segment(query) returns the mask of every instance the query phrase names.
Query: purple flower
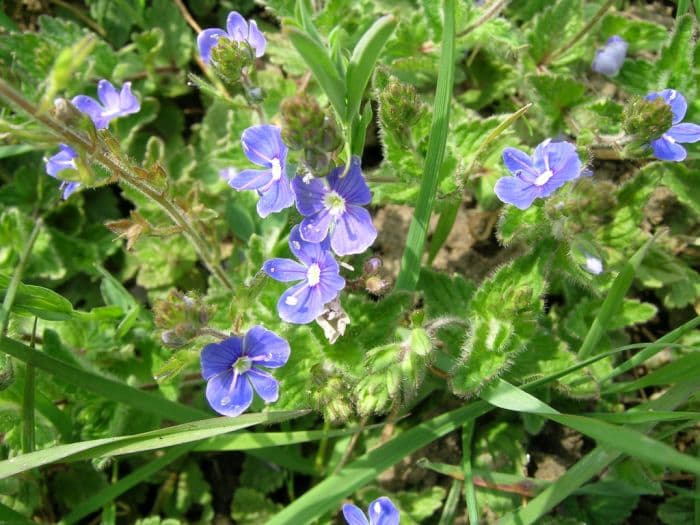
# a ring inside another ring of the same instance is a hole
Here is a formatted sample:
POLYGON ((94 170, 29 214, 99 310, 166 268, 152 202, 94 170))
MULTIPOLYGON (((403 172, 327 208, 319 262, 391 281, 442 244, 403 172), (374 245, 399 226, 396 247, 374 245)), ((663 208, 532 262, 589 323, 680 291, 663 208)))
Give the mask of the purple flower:
POLYGON ((267 404, 278 400, 278 384, 274 377, 260 368, 261 366, 269 368, 279 368, 287 362, 290 352, 289 344, 276 334, 260 326, 254 326, 242 337, 233 336, 220 342, 206 345, 201 354, 202 377, 207 380, 206 397, 213 410, 225 416, 236 416, 242 413, 252 404, 254 389, 267 404))
POLYGON ((531 158, 526 153, 514 148, 506 148, 503 152, 503 159, 506 166, 513 175, 500 178, 496 184, 494 190, 499 199, 506 203, 512 204, 520 209, 527 209, 536 198, 542 198, 546 197, 570 180, 577 178, 581 171, 582 164, 573 144, 566 142, 552 142, 548 139, 538 145, 531 158))
POLYGON ((603 48, 596 51, 596 55, 591 66, 594 71, 610 77, 617 75, 623 64, 625 59, 628 47, 628 43, 620 37, 616 35, 609 38, 603 48))
POLYGON ((368 211, 361 206, 371 203, 371 193, 362 175, 359 157, 352 157, 350 169, 345 176, 341 177, 345 167, 335 168, 327 177, 328 186, 320 179, 315 178, 308 181, 298 176, 292 182, 298 211, 305 217, 301 224, 300 232, 303 239, 313 243, 319 243, 329 236, 332 249, 338 255, 344 255, 362 253, 373 243, 378 235, 368 211))
POLYGON ((264 55, 266 44, 266 40, 258 28, 256 22, 252 20, 248 23, 237 11, 233 11, 228 14, 226 31, 218 28, 211 28, 203 30, 198 36, 197 43, 202 60, 209 65, 211 58, 211 51, 221 37, 224 37, 237 42, 246 41, 254 51, 256 57, 260 57, 264 55))
POLYGON ((661 98, 670 106, 673 117, 671 127, 657 139, 651 141, 651 146, 655 157, 661 160, 676 161, 682 161, 686 158, 687 154, 686 150, 677 143, 693 143, 700 140, 700 126, 690 123, 681 123, 687 111, 687 103, 685 97, 677 91, 672 89, 666 89, 662 91, 651 93, 646 96, 646 100, 652 101, 661 98))
MULTIPOLYGON (((46 173, 52 177, 57 178, 59 173, 66 169, 70 169, 77 170, 75 159, 79 156, 71 147, 65 144, 59 144, 59 152, 45 160, 45 167, 46 173)), ((62 198, 65 200, 81 185, 77 182, 63 181, 59 188, 62 192, 62 198)))
POLYGON ((282 140, 280 128, 272 125, 261 125, 247 128, 243 133, 241 139, 244 151, 250 161, 266 168, 262 170, 255 170, 251 169, 238 172, 230 168, 221 171, 221 175, 228 183, 232 187, 238 190, 256 190, 260 196, 257 206, 258 214, 263 218, 273 212, 278 212, 294 204, 294 195, 286 170, 287 148, 282 140))
POLYGON ((361 509, 352 504, 347 504, 343 505, 342 509, 344 517, 348 525, 398 525, 400 522, 400 516, 398 511, 390 499, 386 497, 381 497, 370 503, 368 510, 369 522, 361 509))
POLYGON ((303 324, 311 322, 323 312, 324 305, 334 299, 345 285, 345 281, 339 274, 339 267, 328 248, 328 242, 316 243, 308 242, 302 239, 297 225, 292 229, 289 239, 290 250, 299 259, 300 263, 287 259, 272 259, 265 262, 262 270, 269 276, 276 280, 283 282, 302 281, 284 292, 280 298, 277 305, 280 317, 285 321, 297 324, 303 324))
POLYGON ((106 129, 111 121, 116 118, 130 114, 137 113, 140 109, 140 104, 138 100, 131 92, 131 82, 125 82, 119 93, 108 80, 103 79, 99 81, 97 91, 100 102, 91 97, 83 95, 78 95, 72 99, 72 104, 81 111, 89 116, 97 129, 106 129))

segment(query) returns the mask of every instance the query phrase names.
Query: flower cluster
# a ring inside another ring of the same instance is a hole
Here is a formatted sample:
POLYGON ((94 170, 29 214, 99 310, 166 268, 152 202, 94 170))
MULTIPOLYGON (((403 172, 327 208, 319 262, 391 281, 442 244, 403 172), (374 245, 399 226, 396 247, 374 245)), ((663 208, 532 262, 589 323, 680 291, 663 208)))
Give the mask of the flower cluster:
MULTIPOLYGON (((99 102, 91 97, 83 95, 75 96, 71 101, 76 108, 91 118, 96 129, 106 129, 113 119, 138 112, 141 104, 131 91, 131 82, 126 82, 118 92, 108 80, 103 79, 98 82, 97 91, 99 102)), ((65 144, 60 144, 58 153, 46 159, 46 174, 58 179, 60 172, 66 169, 77 169, 76 159, 78 155, 74 149, 65 144)), ((62 181, 60 188, 63 199, 67 199, 81 184, 77 182, 62 181)))
POLYGON ((203 61, 208 65, 211 61, 212 50, 222 37, 231 41, 247 43, 258 58, 263 56, 266 48, 266 40, 258 28, 256 22, 252 20, 248 22, 237 11, 231 11, 227 18, 226 31, 218 28, 211 28, 203 30, 198 36, 197 43, 200 55, 203 61))
POLYGON ((649 94, 644 98, 649 101, 661 99, 670 107, 672 114, 672 125, 659 137, 650 143, 654 156, 660 160, 679 161, 686 159, 687 151, 677 143, 692 143, 700 141, 700 126, 692 123, 682 123, 688 107, 685 97, 677 91, 672 89, 667 89, 649 94))

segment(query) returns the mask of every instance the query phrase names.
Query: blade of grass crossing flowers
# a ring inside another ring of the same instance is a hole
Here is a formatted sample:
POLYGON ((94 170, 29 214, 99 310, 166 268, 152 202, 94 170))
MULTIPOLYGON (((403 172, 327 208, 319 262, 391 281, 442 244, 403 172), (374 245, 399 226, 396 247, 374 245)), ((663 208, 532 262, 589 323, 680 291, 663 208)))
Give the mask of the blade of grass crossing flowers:
MULTIPOLYGON (((496 525, 531 525, 560 503, 575 491, 621 456, 620 452, 598 446, 571 467, 555 482, 546 488, 525 506, 517 511, 502 517, 496 525)), ((700 386, 700 377, 695 380, 675 385, 667 390, 662 396, 639 406, 639 410, 647 410, 670 411, 686 402, 691 395, 695 394, 700 386)), ((639 428, 641 432, 650 432, 653 428, 655 423, 650 423, 639 428)))
POLYGON ((585 359, 591 356, 601 338, 607 330, 606 326, 610 326, 612 318, 620 308, 625 296, 631 285, 638 268, 656 237, 656 235, 645 243, 624 265, 615 279, 599 311, 590 328, 578 353, 579 359, 585 359))
POLYGON ((195 444, 190 443, 182 446, 172 448, 165 453, 112 484, 106 487, 82 502, 69 513, 60 520, 59 525, 72 525, 88 515, 98 510, 105 505, 115 500, 125 492, 151 477, 194 448, 195 444))
POLYGON ((532 395, 503 380, 498 380, 485 388, 481 393, 482 398, 498 407, 514 411, 538 414, 575 430, 594 439, 600 443, 611 447, 628 455, 660 466, 673 467, 679 470, 700 474, 700 460, 686 454, 682 454, 672 447, 630 428, 611 424, 600 420, 578 415, 564 414, 558 412, 532 395))
POLYGON ((451 97, 453 89, 455 62, 455 0, 444 0, 444 18, 442 43, 434 110, 425 164, 415 211, 411 222, 396 284, 396 290, 414 291, 418 280, 427 230, 434 203, 440 169, 444 156, 449 125, 451 97))
POLYGON ((138 434, 79 442, 51 447, 0 462, 0 479, 5 478, 35 468, 61 461, 75 461, 100 457, 128 454, 170 447, 187 443, 197 442, 211 437, 239 430, 255 425, 277 423, 307 414, 309 411, 281 411, 255 414, 246 414, 233 418, 216 417, 138 434))
POLYGON ((633 381, 621 383, 616 383, 612 385, 603 392, 606 394, 634 391, 651 386, 665 385, 686 380, 700 375, 700 352, 692 352, 681 357, 633 381))
POLYGON ((475 421, 469 421, 462 427, 462 466, 464 478, 464 482, 465 498, 470 525, 477 525, 479 516, 473 476, 472 459, 472 444, 475 421))
POLYGON ((177 403, 149 392, 142 391, 120 382, 81 369, 40 352, 33 351, 25 345, 8 338, 4 337, 0 341, 0 350, 18 359, 58 378, 63 382, 91 391, 113 401, 126 404, 142 411, 155 414, 161 417, 181 423, 209 417, 210 413, 177 403))
POLYGON ((345 86, 325 47, 304 32, 296 28, 289 28, 287 32, 291 42, 309 67, 316 80, 327 96, 336 113, 342 118, 346 114, 345 93, 345 86))

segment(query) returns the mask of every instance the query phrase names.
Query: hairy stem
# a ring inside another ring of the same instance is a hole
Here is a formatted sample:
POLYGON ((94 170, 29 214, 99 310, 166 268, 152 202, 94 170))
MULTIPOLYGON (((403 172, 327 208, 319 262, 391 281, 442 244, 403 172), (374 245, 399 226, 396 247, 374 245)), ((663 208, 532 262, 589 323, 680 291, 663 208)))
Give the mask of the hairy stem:
POLYGON ((18 107, 51 130, 61 141, 69 145, 89 152, 92 158, 125 183, 138 191, 159 205, 166 214, 182 231, 212 275, 225 287, 232 291, 234 287, 228 276, 219 265, 216 255, 210 248, 204 238, 191 222, 185 210, 171 200, 158 189, 135 173, 132 166, 126 164, 118 159, 102 144, 96 144, 83 134, 68 127, 48 114, 41 112, 4 80, 0 78, 0 97, 12 105, 18 107))

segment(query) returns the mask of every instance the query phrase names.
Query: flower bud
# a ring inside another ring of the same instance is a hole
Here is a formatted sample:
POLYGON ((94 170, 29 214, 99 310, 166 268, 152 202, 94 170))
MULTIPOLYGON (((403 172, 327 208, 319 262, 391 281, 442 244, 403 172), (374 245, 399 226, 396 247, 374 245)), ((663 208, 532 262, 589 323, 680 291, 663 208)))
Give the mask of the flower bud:
POLYGON ((365 261, 363 266, 363 270, 366 275, 373 275, 377 274, 382 266, 382 260, 378 257, 371 257, 365 261))
POLYGON ((310 393, 312 401, 312 406, 323 413, 325 419, 335 424, 342 423, 348 420, 354 412, 348 401, 350 397, 347 384, 339 374, 327 370, 321 365, 315 365, 311 371, 311 383, 313 387, 310 393))
POLYGON ((211 63, 216 74, 224 81, 232 85, 237 84, 246 73, 246 70, 254 65, 254 54, 249 44, 244 41, 237 41, 226 38, 220 38, 214 47, 211 52, 211 63))
POLYGON ((365 284, 365 289, 370 293, 374 295, 381 295, 389 288, 389 283, 385 280, 378 276, 374 275, 366 279, 365 284))
POLYGON ((280 105, 280 110, 282 117, 282 137, 285 143, 292 149, 315 149, 320 140, 324 121, 324 115, 317 101, 313 98, 305 94, 300 94, 291 97, 285 98, 280 105))
POLYGON ((664 133, 672 126, 673 115, 670 106, 661 97, 654 100, 648 100, 638 97, 634 97, 627 105, 623 113, 623 128, 628 134, 633 136, 641 143, 645 144, 660 137, 664 133))
POLYGON ((198 296, 189 296, 173 290, 168 295, 165 299, 157 301, 153 308, 156 326, 163 330, 161 337, 163 343, 169 347, 178 348, 186 345, 199 335, 200 329, 206 326, 209 318, 209 311, 198 296))
POLYGON ((379 94, 379 118, 384 129, 391 132, 402 140, 408 138, 411 126, 418 122, 422 115, 424 109, 414 86, 400 81, 396 77, 391 77, 386 85, 379 94))

